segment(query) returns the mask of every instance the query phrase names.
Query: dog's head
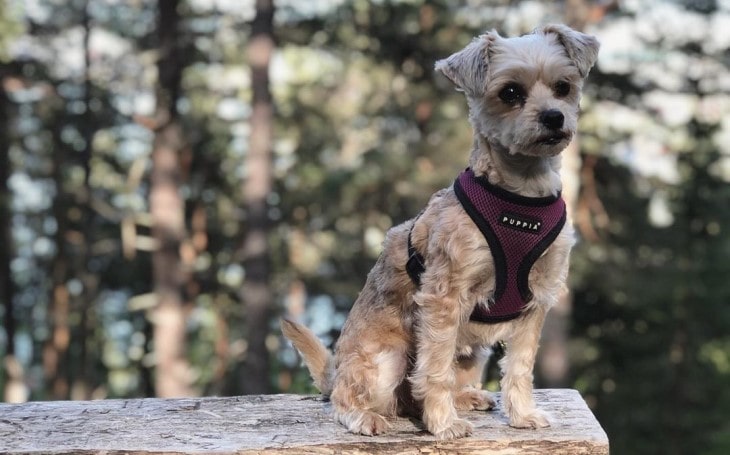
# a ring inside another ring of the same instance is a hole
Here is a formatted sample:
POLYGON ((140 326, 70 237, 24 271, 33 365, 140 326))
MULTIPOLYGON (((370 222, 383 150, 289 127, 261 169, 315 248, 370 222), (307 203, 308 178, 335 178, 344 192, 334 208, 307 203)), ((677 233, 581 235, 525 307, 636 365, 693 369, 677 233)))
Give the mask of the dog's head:
POLYGON ((493 31, 474 39, 466 48, 436 63, 436 68, 449 78, 466 95, 470 110, 470 119, 476 133, 486 138, 491 145, 501 147, 509 153, 539 156, 552 156, 561 152, 568 144, 576 132, 582 83, 596 60, 599 44, 595 37, 575 31, 565 25, 550 25, 536 30, 531 34, 515 38, 503 38, 493 31))

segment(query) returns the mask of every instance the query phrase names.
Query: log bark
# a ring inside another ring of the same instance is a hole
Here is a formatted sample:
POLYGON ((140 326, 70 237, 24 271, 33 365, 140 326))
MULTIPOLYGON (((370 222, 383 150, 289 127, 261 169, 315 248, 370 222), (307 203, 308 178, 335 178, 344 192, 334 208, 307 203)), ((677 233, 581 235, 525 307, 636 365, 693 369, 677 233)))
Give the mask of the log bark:
POLYGON ((0 452, 13 455, 31 453, 62 454, 71 453, 92 454, 141 453, 192 454, 364 454, 609 454, 607 436, 578 393, 570 389, 535 390, 535 399, 540 408, 551 413, 554 426, 539 430, 524 430, 509 428, 497 393, 497 410, 489 412, 472 411, 461 414, 475 425, 474 436, 458 440, 439 441, 425 431, 418 421, 401 418, 391 420, 391 428, 386 435, 370 437, 351 434, 333 421, 331 404, 318 396, 280 395, 256 395, 224 398, 148 399, 69 402, 38 402, 19 405, 0 405, 0 452))

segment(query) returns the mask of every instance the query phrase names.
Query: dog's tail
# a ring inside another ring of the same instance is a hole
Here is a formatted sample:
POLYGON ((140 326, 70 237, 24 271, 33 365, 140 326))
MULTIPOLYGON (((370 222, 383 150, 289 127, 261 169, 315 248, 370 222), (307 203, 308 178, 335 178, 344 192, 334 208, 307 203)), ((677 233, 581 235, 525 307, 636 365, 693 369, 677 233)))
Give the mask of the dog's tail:
POLYGON ((313 380, 315 386, 324 396, 329 396, 332 391, 334 375, 334 358, 332 354, 310 329, 287 318, 281 318, 281 326, 284 336, 291 341, 294 346, 303 358, 313 380))

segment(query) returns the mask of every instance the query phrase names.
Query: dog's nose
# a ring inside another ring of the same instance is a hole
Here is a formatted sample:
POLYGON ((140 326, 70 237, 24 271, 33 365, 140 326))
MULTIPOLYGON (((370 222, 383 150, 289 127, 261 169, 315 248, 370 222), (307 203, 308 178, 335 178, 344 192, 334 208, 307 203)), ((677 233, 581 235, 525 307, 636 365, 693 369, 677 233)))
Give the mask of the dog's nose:
POLYGON ((549 109, 541 112, 540 117, 540 121, 543 125, 549 129, 553 130, 557 130, 562 128, 564 121, 564 115, 559 110, 555 109, 549 109))

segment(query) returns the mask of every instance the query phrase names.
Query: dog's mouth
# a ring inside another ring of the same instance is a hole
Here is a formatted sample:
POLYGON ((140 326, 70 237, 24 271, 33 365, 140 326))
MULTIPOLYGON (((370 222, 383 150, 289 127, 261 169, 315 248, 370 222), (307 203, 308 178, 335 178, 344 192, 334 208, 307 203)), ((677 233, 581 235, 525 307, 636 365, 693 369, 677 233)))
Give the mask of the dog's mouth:
POLYGON ((543 145, 556 145, 564 140, 568 139, 569 135, 564 132, 556 132, 545 136, 538 138, 536 142, 543 145))

